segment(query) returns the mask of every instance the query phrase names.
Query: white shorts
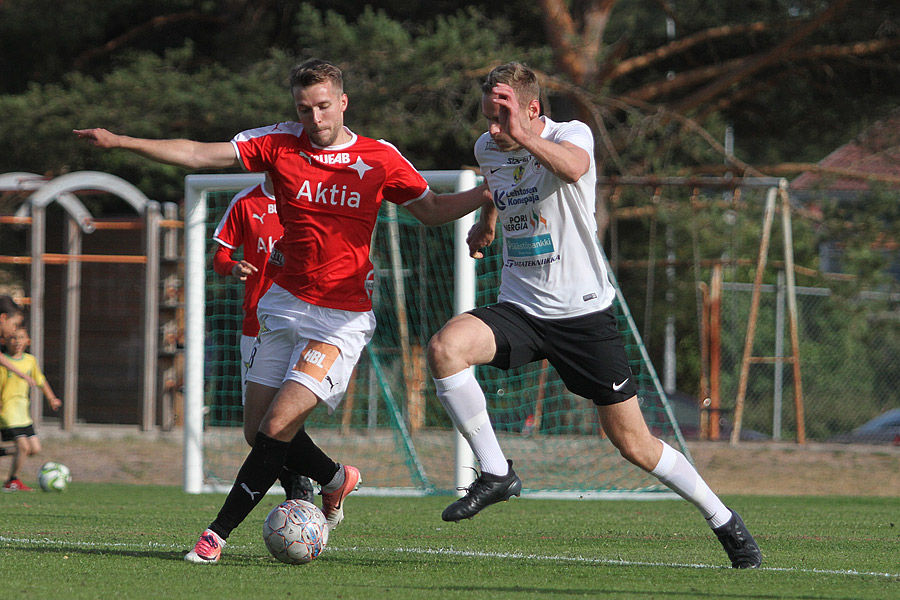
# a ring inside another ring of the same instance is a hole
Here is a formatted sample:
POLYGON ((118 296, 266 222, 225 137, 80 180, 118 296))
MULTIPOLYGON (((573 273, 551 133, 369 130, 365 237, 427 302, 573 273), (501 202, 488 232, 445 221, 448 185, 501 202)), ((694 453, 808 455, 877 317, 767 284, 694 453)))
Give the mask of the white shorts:
POLYGON ((240 347, 241 365, 240 369, 241 375, 242 405, 245 405, 245 401, 247 378, 252 350, 256 340, 256 338, 251 336, 242 335, 240 341, 240 347))
POLYGON ((260 332, 251 351, 247 380, 278 389, 284 381, 292 380, 311 390, 320 400, 328 405, 331 413, 337 408, 348 386, 354 369, 366 344, 370 341, 376 324, 373 311, 358 312, 319 307, 299 299, 274 283, 259 302, 257 311, 260 322, 260 332))

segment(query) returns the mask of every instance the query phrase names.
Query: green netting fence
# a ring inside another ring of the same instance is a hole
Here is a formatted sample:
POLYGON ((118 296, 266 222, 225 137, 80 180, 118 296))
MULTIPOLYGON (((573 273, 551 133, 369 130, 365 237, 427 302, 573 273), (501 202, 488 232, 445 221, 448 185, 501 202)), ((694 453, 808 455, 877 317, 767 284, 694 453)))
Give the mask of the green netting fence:
MULTIPOLYGON (((383 206, 372 250, 377 282, 373 298, 378 325, 373 340, 358 365, 346 397, 334 415, 321 408, 307 421, 307 431, 336 460, 359 467, 368 493, 446 493, 454 489, 454 429, 435 394, 424 356, 429 339, 453 314, 454 274, 453 260, 454 228, 450 225, 434 228, 422 226, 402 209, 396 212, 397 243, 393 244, 389 232, 392 218, 383 206)), ((476 375, 486 392, 490 416, 506 455, 514 460, 528 496, 553 493, 583 496, 666 491, 655 479, 625 461, 603 435, 593 404, 567 390, 554 370, 545 364, 535 363, 506 372, 490 367, 477 367, 476 375)), ((205 482, 214 487, 228 486, 248 451, 242 437, 238 339, 240 335, 242 285, 233 279, 219 276, 212 271, 212 231, 236 191, 208 193, 206 298, 205 417, 203 432, 203 466, 205 482)), ((687 450, 625 303, 620 295, 615 304, 646 420, 655 434, 686 453, 687 450)), ((477 305, 496 301, 501 255, 499 239, 477 267, 477 305)))

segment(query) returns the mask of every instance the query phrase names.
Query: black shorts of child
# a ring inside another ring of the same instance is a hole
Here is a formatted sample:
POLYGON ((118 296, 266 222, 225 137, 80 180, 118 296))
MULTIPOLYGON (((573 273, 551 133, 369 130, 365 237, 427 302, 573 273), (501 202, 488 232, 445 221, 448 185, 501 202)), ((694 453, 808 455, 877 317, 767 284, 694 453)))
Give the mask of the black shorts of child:
POLYGON ((12 441, 20 437, 31 437, 36 435, 33 424, 28 426, 20 427, 6 428, 0 429, 0 440, 5 441, 12 441))
POLYGON ((502 302, 468 311, 489 326, 494 334, 497 351, 490 365, 505 370, 518 367, 531 362, 546 359, 556 369, 567 388, 572 392, 589 399, 596 405, 611 405, 625 401, 636 394, 636 388, 625 350, 612 308, 576 317, 556 319, 537 318, 512 303, 502 302))

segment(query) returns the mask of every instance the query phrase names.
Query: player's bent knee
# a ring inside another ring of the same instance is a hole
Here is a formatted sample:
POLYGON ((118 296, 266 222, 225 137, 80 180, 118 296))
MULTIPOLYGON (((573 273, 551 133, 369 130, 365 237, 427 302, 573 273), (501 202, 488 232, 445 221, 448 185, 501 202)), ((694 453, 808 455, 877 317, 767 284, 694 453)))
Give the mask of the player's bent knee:
POLYGON ((656 460, 654 460, 654 451, 652 447, 648 446, 647 440, 642 437, 630 437, 620 444, 615 444, 619 450, 621 455, 629 462, 647 471, 652 470, 656 465, 656 460))
POLYGON ((449 376, 459 372, 473 364, 477 364, 476 349, 471 338, 461 329, 447 331, 446 327, 434 335, 429 342, 427 356, 428 364, 433 376, 439 378, 449 376))
POLYGON ((429 368, 433 374, 442 372, 444 367, 454 356, 451 344, 447 343, 447 337, 438 332, 429 341, 427 352, 427 360, 429 368))

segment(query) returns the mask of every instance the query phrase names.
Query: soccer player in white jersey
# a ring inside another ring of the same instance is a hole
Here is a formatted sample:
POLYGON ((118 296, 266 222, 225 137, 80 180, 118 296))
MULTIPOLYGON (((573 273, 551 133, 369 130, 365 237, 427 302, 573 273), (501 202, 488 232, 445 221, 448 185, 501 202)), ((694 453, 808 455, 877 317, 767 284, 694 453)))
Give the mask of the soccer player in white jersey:
POLYGON ((475 143, 475 155, 492 195, 466 240, 475 259, 483 256, 479 250, 493 242, 497 219, 503 227, 503 264, 498 302, 452 318, 429 342, 428 358, 439 399, 480 462, 481 474, 463 496, 442 511, 445 522, 470 518, 487 506, 519 495, 522 485, 497 440, 486 410, 486 398, 469 367, 488 364, 505 370, 545 358, 553 365, 570 391, 594 401, 604 431, 624 458, 650 473, 700 510, 724 547, 734 568, 754 568, 762 562, 759 548, 737 513, 727 508, 712 491, 682 453, 650 434, 639 408, 635 385, 611 307, 615 294, 597 246, 594 212, 596 176, 592 132, 578 120, 558 123, 541 114, 539 88, 535 73, 517 62, 494 68, 482 85, 482 110, 490 129, 475 143))
MULTIPOLYGON (((220 275, 233 277, 244 283, 242 331, 240 341, 242 402, 243 408, 243 433, 248 444, 252 446, 260 423, 267 406, 248 405, 245 398, 246 378, 251 359, 254 342, 259 332, 257 309, 259 299, 271 286, 272 280, 266 273, 266 267, 273 245, 283 236, 283 228, 278 218, 274 193, 271 181, 267 176, 263 183, 243 189, 233 197, 213 234, 213 240, 219 245, 213 257, 213 269, 220 275), (233 255, 241 247, 243 256, 240 260, 234 260, 233 255)), ((279 477, 288 499, 299 499, 314 503, 314 490, 309 478, 284 467, 279 477)))
POLYGON ((310 412, 321 402, 333 411, 341 400, 362 350, 371 338, 376 323, 371 302, 375 271, 368 255, 379 206, 383 200, 406 206, 411 214, 427 225, 443 224, 474 210, 490 199, 485 185, 459 194, 436 195, 412 165, 389 143, 360 136, 343 125, 348 102, 340 69, 324 61, 312 58, 291 71, 290 88, 300 122, 285 122, 243 132, 229 142, 204 143, 187 140, 155 140, 116 135, 104 129, 75 130, 75 134, 101 148, 124 148, 154 160, 193 169, 241 167, 251 171, 268 172, 273 181, 278 212, 285 234, 276 244, 266 270, 275 265, 272 286, 259 303, 260 333, 248 375, 247 400, 267 407, 254 442, 219 513, 185 559, 197 563, 217 562, 229 533, 250 513, 286 466, 323 484, 323 510, 331 528, 343 519, 343 500, 361 481, 357 468, 336 466, 300 429, 310 412))

